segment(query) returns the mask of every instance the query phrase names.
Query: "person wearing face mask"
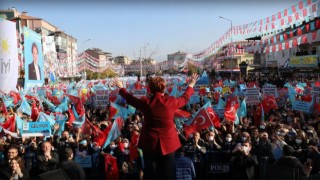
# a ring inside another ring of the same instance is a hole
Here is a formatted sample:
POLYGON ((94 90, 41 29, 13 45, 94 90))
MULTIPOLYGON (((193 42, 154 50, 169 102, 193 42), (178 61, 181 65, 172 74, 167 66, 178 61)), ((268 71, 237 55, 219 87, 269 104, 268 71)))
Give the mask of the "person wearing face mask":
POLYGON ((221 146, 216 142, 215 137, 215 133, 213 131, 209 131, 207 134, 207 138, 205 143, 206 145, 206 150, 209 151, 216 151, 221 149, 221 146))
POLYGON ((224 141, 222 145, 222 149, 220 150, 227 152, 227 153, 231 153, 234 148, 235 148, 236 144, 236 142, 232 139, 232 135, 231 134, 227 134, 224 141))
POLYGON ((293 147, 295 151, 294 150, 293 156, 297 157, 301 162, 304 162, 307 158, 307 151, 308 147, 306 142, 303 137, 304 136, 298 135, 296 138, 294 143, 292 147, 293 147))
POLYGON ((257 145, 255 150, 256 154, 259 164, 269 163, 270 164, 274 162, 275 160, 273 153, 271 142, 270 142, 268 134, 266 132, 262 132, 259 137, 260 140, 259 141, 258 145, 257 145))
POLYGON ((231 168, 231 173, 233 178, 240 179, 254 179, 256 175, 255 168, 258 164, 258 162, 255 156, 252 156, 250 152, 252 148, 251 143, 250 141, 246 140, 240 144, 240 143, 234 148, 232 152, 232 156, 230 161, 232 165, 231 168))

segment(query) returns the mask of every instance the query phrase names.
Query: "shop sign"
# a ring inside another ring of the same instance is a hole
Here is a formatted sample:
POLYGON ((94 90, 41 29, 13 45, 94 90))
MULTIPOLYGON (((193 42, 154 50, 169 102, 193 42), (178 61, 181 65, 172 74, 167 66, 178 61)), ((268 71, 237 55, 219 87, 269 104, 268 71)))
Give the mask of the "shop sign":
POLYGON ((310 55, 306 56, 299 56, 291 57, 290 60, 289 64, 290 66, 299 67, 317 67, 318 65, 318 55, 310 55))

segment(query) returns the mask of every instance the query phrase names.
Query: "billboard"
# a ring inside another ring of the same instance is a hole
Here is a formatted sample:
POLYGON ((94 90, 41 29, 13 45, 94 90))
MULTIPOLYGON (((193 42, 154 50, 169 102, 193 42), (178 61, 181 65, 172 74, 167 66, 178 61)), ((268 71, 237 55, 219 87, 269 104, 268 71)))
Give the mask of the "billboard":
POLYGON ((44 81, 44 73, 43 58, 42 49, 41 36, 37 33, 33 31, 26 27, 25 26, 23 31, 24 35, 24 44, 25 66, 25 89, 26 89, 30 87, 38 86, 39 87, 43 85, 44 81))
POLYGON ((0 23, 0 27, 1 31, 0 36, 0 40, 1 44, 0 49, 0 90, 5 91, 3 92, 8 92, 11 90, 15 90, 18 78, 18 68, 19 64, 18 55, 17 44, 16 27, 16 23, 14 22, 9 21, 5 20, 1 20, 0 23))

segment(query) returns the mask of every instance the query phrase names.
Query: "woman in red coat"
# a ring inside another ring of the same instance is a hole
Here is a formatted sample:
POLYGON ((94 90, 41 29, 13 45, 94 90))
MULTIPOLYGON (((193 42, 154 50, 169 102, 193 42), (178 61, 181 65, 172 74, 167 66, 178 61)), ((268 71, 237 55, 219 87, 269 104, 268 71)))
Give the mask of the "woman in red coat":
POLYGON ((149 79, 148 84, 151 94, 150 98, 146 98, 138 99, 126 91, 121 81, 116 78, 112 79, 112 84, 120 88, 119 93, 122 97, 126 99, 127 103, 142 111, 144 115, 144 120, 139 141, 138 147, 143 150, 145 165, 144 178, 156 178, 175 179, 175 171, 174 154, 177 149, 181 146, 175 126, 174 121, 174 112, 185 105, 189 100, 194 91, 193 87, 199 77, 197 74, 192 74, 188 87, 183 95, 178 98, 166 95, 164 93, 166 87, 166 83, 164 79, 160 77, 154 77, 149 79), (155 162, 156 168, 152 167, 155 162))

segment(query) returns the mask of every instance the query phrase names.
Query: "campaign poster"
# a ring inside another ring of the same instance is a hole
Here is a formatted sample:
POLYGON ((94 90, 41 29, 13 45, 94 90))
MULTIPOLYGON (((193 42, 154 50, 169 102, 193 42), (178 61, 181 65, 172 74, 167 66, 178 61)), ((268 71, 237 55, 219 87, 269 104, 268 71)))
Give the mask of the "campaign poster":
POLYGON ((42 47, 41 38, 40 34, 37 33, 26 27, 25 26, 23 31, 24 35, 24 44, 25 66, 25 89, 27 89, 31 87, 37 86, 39 87, 43 85, 44 81, 44 71, 43 58, 42 47))
POLYGON ((12 90, 15 90, 16 88, 17 83, 18 79, 18 68, 19 64, 18 55, 17 44, 16 27, 16 23, 14 22, 9 21, 5 20, 0 20, 0 44, 1 42, 0 51, 0 90, 7 93, 12 90))
POLYGON ((44 70, 44 74, 45 78, 49 78, 50 76, 50 74, 56 76, 57 76, 61 73, 57 71, 60 69, 59 68, 59 64, 57 60, 57 55, 55 43, 54 38, 54 36, 43 36, 43 52, 44 70))

